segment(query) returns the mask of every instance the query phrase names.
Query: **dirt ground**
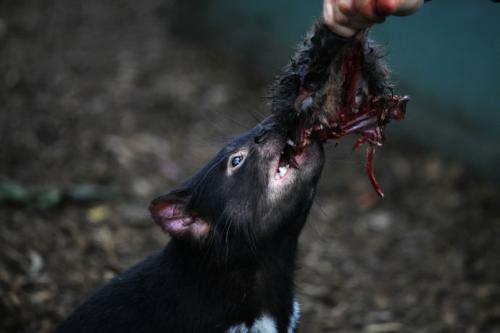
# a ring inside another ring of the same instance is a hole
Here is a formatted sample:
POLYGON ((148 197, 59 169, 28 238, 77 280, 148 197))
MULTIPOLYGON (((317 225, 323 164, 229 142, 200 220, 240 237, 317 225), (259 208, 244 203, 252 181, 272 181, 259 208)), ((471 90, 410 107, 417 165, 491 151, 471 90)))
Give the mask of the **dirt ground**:
MULTIPOLYGON (((176 3, 156 0, 139 1, 46 1, 1 1, 0 6, 0 232, 0 332, 48 332, 94 289, 153 251, 158 250, 169 240, 148 218, 147 205, 152 198, 171 189, 203 165, 229 137, 252 126, 266 114, 266 82, 248 76, 248 70, 213 51, 180 40, 169 31, 168 19, 176 3)), ((408 142, 389 142, 377 155, 376 170, 387 198, 378 200, 363 172, 363 152, 351 153, 348 142, 327 146, 327 160, 316 203, 301 239, 297 287, 302 305, 301 332, 448 332, 491 333, 500 331, 500 188, 461 165, 408 142)))

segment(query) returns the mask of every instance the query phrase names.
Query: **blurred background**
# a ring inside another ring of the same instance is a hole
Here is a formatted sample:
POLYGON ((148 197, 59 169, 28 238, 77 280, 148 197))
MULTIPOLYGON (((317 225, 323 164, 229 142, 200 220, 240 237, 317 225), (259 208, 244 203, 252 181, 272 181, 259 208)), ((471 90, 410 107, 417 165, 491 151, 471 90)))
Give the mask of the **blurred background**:
MULTIPOLYGON (((56 0, 4 0, 0 2, 0 332, 48 332, 98 286, 162 246, 169 240, 149 219, 147 208, 150 199, 175 187, 201 167, 231 136, 250 128, 268 114, 266 97, 270 83, 321 11, 321 1, 147 0, 140 1, 56 0)), ((406 120, 387 127, 388 143, 376 154, 376 173, 386 195, 382 201, 377 198, 364 174, 364 151, 351 152, 349 139, 327 147, 327 161, 313 211, 302 236, 297 288, 303 308, 301 332, 500 332, 500 177, 497 169, 500 164, 500 5, 486 0, 434 0, 411 18, 392 18, 372 31, 372 37, 386 46, 398 92, 412 95, 406 120)))

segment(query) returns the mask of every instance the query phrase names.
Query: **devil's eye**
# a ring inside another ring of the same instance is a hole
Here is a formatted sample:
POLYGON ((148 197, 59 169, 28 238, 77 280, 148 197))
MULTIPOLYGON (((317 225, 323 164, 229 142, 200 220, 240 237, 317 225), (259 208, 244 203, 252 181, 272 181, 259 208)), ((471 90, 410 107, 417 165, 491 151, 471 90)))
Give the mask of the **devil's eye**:
POLYGON ((234 168, 238 166, 243 162, 244 156, 242 155, 238 155, 233 157, 232 157, 230 161, 231 166, 234 168))
POLYGON ((226 170, 227 175, 230 176, 239 168, 244 164, 246 157, 248 154, 248 150, 246 149, 239 149, 241 150, 235 152, 231 155, 229 157, 227 161, 227 165, 226 170))

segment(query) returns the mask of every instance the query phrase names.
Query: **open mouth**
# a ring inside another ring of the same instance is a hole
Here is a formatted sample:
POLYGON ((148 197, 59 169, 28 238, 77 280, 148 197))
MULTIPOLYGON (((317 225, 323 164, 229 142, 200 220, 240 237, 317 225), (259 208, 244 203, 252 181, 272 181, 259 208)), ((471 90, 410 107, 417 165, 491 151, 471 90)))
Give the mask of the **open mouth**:
POLYGON ((274 180, 282 180, 295 169, 299 169, 304 162, 306 158, 306 154, 307 146, 302 147, 298 148, 296 144, 290 139, 288 139, 284 148, 278 159, 277 164, 275 169, 274 180))

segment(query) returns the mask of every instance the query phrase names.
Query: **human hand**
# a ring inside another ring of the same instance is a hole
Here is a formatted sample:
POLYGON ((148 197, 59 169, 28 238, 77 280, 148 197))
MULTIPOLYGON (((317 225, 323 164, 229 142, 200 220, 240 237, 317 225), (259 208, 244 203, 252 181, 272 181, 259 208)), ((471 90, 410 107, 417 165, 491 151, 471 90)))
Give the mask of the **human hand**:
POLYGON ((335 32, 339 35, 346 37, 351 37, 358 32, 367 28, 374 24, 383 22, 387 16, 391 15, 402 16, 410 15, 414 12, 423 4, 424 0, 324 0, 323 11, 324 22, 335 32))

